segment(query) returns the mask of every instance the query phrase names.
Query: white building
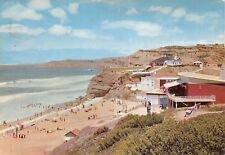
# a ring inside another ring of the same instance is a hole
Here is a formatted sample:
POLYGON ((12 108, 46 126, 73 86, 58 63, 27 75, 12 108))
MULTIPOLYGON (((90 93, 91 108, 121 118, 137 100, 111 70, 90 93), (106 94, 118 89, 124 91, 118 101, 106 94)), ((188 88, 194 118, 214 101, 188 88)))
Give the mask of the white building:
POLYGON ((176 56, 175 55, 173 59, 166 60, 164 63, 164 66, 177 66, 182 65, 180 58, 179 58, 176 56))
POLYGON ((155 74, 151 76, 141 77, 141 78, 140 82, 136 84, 131 84, 126 86, 131 88, 131 90, 134 90, 149 91, 147 92, 152 91, 157 92, 155 91, 160 91, 165 83, 176 81, 178 80, 178 77, 176 76, 157 74, 155 74))
POLYGON ((196 67, 197 66, 202 68, 204 63, 200 61, 196 61, 193 63, 196 67))

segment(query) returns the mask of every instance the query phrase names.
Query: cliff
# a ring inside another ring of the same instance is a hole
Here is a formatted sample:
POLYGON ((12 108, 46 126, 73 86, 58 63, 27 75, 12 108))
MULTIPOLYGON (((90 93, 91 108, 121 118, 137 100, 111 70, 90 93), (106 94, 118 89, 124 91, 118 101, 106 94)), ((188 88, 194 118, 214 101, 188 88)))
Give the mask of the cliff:
POLYGON ((134 64, 149 64, 149 62, 155 59, 160 57, 165 54, 171 54, 176 55, 182 59, 183 64, 193 64, 194 61, 198 60, 204 62, 208 64, 224 64, 225 66, 225 49, 224 44, 216 44, 202 45, 198 44, 194 46, 167 46, 156 49, 150 50, 140 50, 135 53, 129 57, 129 60, 134 64))
POLYGON ((96 97, 104 97, 104 96, 109 98, 112 97, 124 97, 124 93, 127 91, 128 91, 125 86, 127 85, 125 84, 131 83, 135 81, 137 81, 137 79, 131 78, 131 75, 127 73, 126 74, 112 70, 114 69, 104 69, 100 74, 91 79, 87 91, 87 96, 91 98, 96 97))

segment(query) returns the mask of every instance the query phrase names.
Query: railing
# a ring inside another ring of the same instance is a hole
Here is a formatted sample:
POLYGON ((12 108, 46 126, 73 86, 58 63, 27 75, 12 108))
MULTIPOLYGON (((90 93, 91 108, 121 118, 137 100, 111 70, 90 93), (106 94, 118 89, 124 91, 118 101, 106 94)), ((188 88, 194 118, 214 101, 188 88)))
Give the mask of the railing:
POLYGON ((204 102, 212 102, 216 101, 216 99, 215 95, 203 96, 175 96, 169 93, 167 89, 166 93, 168 97, 168 98, 176 102, 197 102, 195 101, 204 102))
POLYGON ((178 98, 191 99, 211 99, 215 100, 215 95, 211 95, 209 96, 175 96, 178 98))
POLYGON ((132 72, 133 75, 138 75, 147 74, 151 74, 160 70, 163 68, 167 67, 166 66, 162 66, 153 70, 147 71, 143 71, 139 72, 141 71, 137 72, 132 72))

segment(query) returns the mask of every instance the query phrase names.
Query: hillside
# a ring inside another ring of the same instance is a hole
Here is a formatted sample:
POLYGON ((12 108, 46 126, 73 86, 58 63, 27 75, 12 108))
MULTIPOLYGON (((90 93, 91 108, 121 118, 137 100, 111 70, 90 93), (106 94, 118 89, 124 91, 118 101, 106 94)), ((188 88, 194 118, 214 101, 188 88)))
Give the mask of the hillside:
POLYGON ((143 65, 145 66, 149 64, 149 62, 160 57, 164 54, 175 54, 179 57, 180 57, 184 65, 185 64, 193 64, 194 61, 198 60, 204 62, 205 62, 211 67, 217 66, 217 64, 221 64, 225 65, 225 49, 224 44, 202 45, 196 44, 198 45, 192 46, 169 46, 161 47, 157 49, 146 50, 140 50, 131 55, 127 57, 121 57, 109 58, 93 60, 73 60, 57 61, 53 61, 48 63, 42 64, 43 66, 52 67, 86 67, 103 68, 107 67, 126 66, 138 66, 143 65))
POLYGON ((93 60, 70 60, 58 61, 54 61, 43 64, 42 65, 42 66, 47 67, 81 67, 96 68, 100 68, 100 69, 108 67, 123 66, 127 66, 128 64, 125 57, 116 57, 114 58, 109 58, 93 60))
POLYGON ((225 147, 224 136, 225 125, 223 120, 225 119, 225 113, 223 112, 221 113, 207 114, 203 115, 183 121, 178 122, 172 119, 169 119, 166 117, 166 113, 160 114, 155 114, 143 116, 129 115, 122 119, 116 124, 115 128, 110 131, 100 128, 93 137, 81 144, 67 153, 68 155, 89 154, 114 154, 118 155, 135 154, 204 154, 225 154, 225 147))
POLYGON ((184 65, 185 64, 193 64, 194 61, 198 60, 204 62, 205 62, 210 65, 225 64, 225 49, 224 44, 204 45, 199 45, 199 44, 195 46, 167 46, 156 49, 150 50, 140 50, 135 53, 129 57, 130 62, 134 64, 147 64, 151 61, 162 56, 164 54, 175 54, 179 57, 180 57, 184 65))

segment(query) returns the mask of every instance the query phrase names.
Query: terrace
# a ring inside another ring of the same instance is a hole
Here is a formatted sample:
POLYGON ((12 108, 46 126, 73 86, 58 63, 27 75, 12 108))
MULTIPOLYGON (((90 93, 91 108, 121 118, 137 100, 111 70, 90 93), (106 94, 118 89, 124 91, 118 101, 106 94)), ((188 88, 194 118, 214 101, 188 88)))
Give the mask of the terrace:
POLYGON ((217 100, 216 99, 215 95, 203 96, 176 96, 172 94, 170 94, 167 90, 166 94, 168 98, 169 99, 172 106, 172 108, 174 103, 175 103, 175 107, 177 108, 177 104, 180 103, 184 103, 182 104, 189 103, 213 103, 217 100))

